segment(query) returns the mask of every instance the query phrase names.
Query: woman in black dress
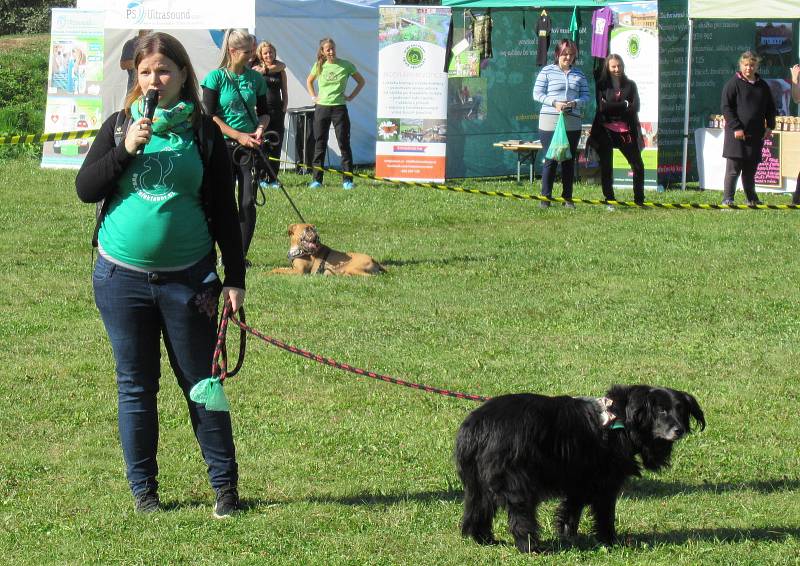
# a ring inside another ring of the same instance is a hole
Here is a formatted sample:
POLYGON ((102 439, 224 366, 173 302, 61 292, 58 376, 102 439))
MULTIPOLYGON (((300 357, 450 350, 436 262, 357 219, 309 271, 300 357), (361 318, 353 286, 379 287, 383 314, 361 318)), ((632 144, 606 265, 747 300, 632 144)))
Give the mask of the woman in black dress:
POLYGON ((757 73, 760 58, 753 51, 745 51, 739 59, 739 71, 726 84, 722 91, 721 106, 725 121, 723 155, 726 159, 726 167, 722 205, 732 205, 737 182, 740 175, 748 206, 753 206, 761 204, 755 192, 755 174, 758 165, 761 161, 764 139, 770 136, 775 126, 776 108, 770 88, 767 84, 757 73))
POLYGON ((287 88, 286 65, 276 59, 276 48, 268 42, 264 41, 259 44, 257 50, 258 63, 252 68, 264 76, 267 84, 267 107, 270 118, 270 129, 276 132, 279 137, 277 144, 270 144, 269 154, 271 167, 269 173, 269 180, 271 188, 278 188, 277 179, 272 173, 278 170, 285 129, 284 124, 284 119, 288 106, 288 92, 287 88))

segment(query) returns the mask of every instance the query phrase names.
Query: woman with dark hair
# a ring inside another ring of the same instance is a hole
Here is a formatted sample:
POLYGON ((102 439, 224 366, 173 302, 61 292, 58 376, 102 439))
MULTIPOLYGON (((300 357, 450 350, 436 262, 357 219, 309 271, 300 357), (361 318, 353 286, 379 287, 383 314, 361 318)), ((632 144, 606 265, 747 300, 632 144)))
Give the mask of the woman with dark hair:
POLYGON ((111 343, 116 364, 119 433, 136 512, 146 513, 159 510, 157 453, 158 435, 157 394, 159 387, 162 336, 174 372, 187 403, 192 426, 207 465, 210 483, 217 493, 213 516, 226 517, 238 509, 238 469, 229 412, 212 412, 190 400, 190 389, 210 374, 215 345, 219 296, 235 313, 244 302, 245 272, 229 157, 220 132, 202 110, 194 71, 185 49, 173 36, 154 32, 139 40, 134 57, 136 80, 125 101, 124 122, 117 112, 104 122, 75 180, 78 197, 85 202, 103 202, 97 236, 99 254, 92 276, 95 300, 111 343), (158 104, 152 119, 145 115, 145 94, 153 89, 159 92, 158 104), (215 243, 221 249, 226 279, 221 283, 216 271, 215 243), (207 156, 198 145, 200 131, 213 132, 213 139, 204 139, 202 144, 213 144, 207 156), (115 131, 119 124, 130 124, 117 146, 115 131))
MULTIPOLYGON (((561 163, 562 177, 562 198, 571 200, 573 186, 575 161, 582 125, 582 110, 590 99, 588 82, 582 71, 573 65, 578 53, 576 44, 568 39, 561 39, 555 49, 555 63, 543 67, 536 79, 533 90, 533 99, 542 104, 539 117, 539 128, 540 140, 545 151, 549 147, 560 114, 564 114, 568 139, 572 157, 561 163)), ((545 158, 542 170, 542 195, 550 199, 558 161, 545 158)), ((550 206, 550 201, 541 201, 540 207, 545 208, 550 206)), ((576 208, 572 202, 565 202, 564 207, 576 208)))
POLYGON ((723 155, 726 159, 726 165, 722 205, 733 205, 737 182, 740 176, 748 207, 761 204, 755 190, 755 175, 758 164, 761 162, 764 139, 770 136, 775 126, 776 109, 772 93, 766 82, 761 79, 757 73, 760 57, 752 51, 745 51, 739 59, 739 70, 724 86, 721 98, 721 106, 725 121, 723 155))
MULTIPOLYGON (((315 168, 313 173, 314 179, 309 185, 310 189, 322 187, 323 173, 319 168, 323 167, 328 140, 330 126, 333 125, 341 156, 342 172, 352 172, 352 154, 350 144, 350 121, 346 103, 353 100, 365 85, 365 80, 352 63, 337 57, 335 42, 330 38, 325 38, 320 41, 316 60, 306 81, 307 90, 315 105, 313 130, 316 141, 313 162, 315 168), (351 75, 357 84, 349 95, 344 94, 351 75), (316 80, 319 92, 315 92, 314 86, 316 80)), ((354 185, 351 177, 345 177, 342 186, 345 190, 352 189, 354 185)))
MULTIPOLYGON (((644 201, 644 166, 641 155, 641 130, 638 115, 640 103, 636 84, 625 75, 623 60, 618 54, 610 54, 605 61, 596 88, 596 99, 597 109, 588 143, 598 151, 601 171, 601 184, 605 200, 615 200, 613 185, 613 148, 619 149, 630 165, 633 175, 634 202, 641 205, 644 201)), ((608 204, 608 210, 614 210, 613 205, 608 204)))
POLYGON ((270 129, 278 134, 277 142, 270 145, 268 156, 273 158, 270 163, 271 167, 268 172, 270 188, 280 188, 273 173, 277 171, 279 162, 284 135, 284 120, 288 105, 288 93, 286 69, 286 65, 276 58, 276 48, 271 43, 264 41, 257 46, 257 62, 253 69, 260 73, 265 79, 267 87, 267 113, 269 117, 270 129))
MULTIPOLYGON (((226 143, 232 157, 238 147, 252 148, 260 146, 263 134, 269 123, 266 96, 267 88, 263 76, 248 66, 255 51, 255 38, 245 29, 228 29, 225 34, 222 46, 222 60, 218 68, 210 72, 201 82, 205 112, 211 115, 226 139, 226 143)), ((251 161, 247 159, 232 159, 238 188, 239 219, 243 249, 246 259, 254 233, 257 217, 256 212, 254 180, 251 171, 251 161)), ((247 267, 251 263, 245 259, 247 267)))

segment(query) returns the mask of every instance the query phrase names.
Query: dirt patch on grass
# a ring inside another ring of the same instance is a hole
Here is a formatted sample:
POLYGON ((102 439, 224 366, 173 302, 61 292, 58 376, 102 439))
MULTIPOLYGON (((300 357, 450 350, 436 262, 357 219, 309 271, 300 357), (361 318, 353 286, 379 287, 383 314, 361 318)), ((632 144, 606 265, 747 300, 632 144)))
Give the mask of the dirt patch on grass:
POLYGON ((0 50, 11 49, 20 49, 30 45, 49 40, 49 34, 36 34, 38 35, 16 36, 0 36, 0 50))

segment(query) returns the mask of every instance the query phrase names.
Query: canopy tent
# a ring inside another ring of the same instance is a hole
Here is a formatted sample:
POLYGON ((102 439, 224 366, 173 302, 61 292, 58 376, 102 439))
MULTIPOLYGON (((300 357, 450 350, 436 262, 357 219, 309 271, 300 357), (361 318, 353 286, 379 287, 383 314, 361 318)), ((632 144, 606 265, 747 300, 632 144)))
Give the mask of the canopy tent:
MULTIPOLYGON (((328 36, 335 40, 338 56, 352 62, 366 81, 365 87, 356 99, 347 105, 351 123, 351 141, 354 163, 374 163, 377 132, 375 126, 378 74, 378 30, 379 6, 392 4, 392 0, 255 0, 255 34, 260 41, 268 41, 276 47, 278 59, 287 64, 289 108, 297 108, 313 104, 306 90, 306 79, 315 61, 320 40, 328 36)), ((338 164, 338 148, 331 134, 330 157, 334 166, 338 164)), ((353 88, 352 81, 347 92, 353 88)))
POLYGON ((682 188, 686 189, 686 169, 688 158, 688 148, 690 111, 693 35, 694 19, 727 19, 780 20, 800 18, 800 0, 759 0, 755 6, 751 1, 741 0, 688 0, 688 39, 684 126, 683 137, 683 155, 682 188))
POLYGON ((461 8, 495 8, 499 7, 514 8, 532 8, 530 9, 561 7, 565 8, 582 7, 602 7, 608 4, 609 0, 543 0, 539 1, 523 0, 442 0, 442 6, 456 7, 461 8))

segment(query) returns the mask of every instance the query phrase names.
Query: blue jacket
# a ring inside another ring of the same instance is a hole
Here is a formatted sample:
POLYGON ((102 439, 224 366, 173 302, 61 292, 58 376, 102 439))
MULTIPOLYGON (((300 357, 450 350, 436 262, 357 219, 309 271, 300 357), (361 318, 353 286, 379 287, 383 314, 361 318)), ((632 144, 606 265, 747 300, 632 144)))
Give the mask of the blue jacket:
POLYGON ((572 67, 568 73, 564 73, 557 64, 551 64, 542 68, 535 81, 533 89, 533 99, 542 104, 540 114, 559 115, 553 104, 557 101, 567 102, 575 100, 577 106, 566 113, 577 118, 581 118, 583 109, 590 99, 590 95, 588 81, 580 69, 572 67))

